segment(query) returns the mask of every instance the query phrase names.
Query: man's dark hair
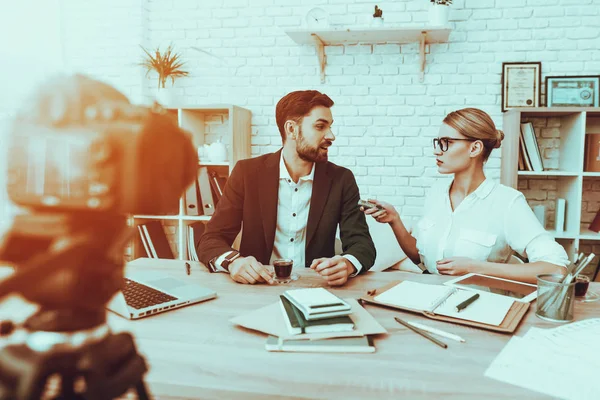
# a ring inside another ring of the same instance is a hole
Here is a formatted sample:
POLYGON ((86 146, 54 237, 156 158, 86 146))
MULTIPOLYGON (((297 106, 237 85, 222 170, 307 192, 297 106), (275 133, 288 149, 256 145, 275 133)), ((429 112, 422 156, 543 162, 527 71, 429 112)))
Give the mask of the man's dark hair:
POLYGON ((276 122, 283 141, 281 142, 285 143, 286 138, 284 126, 287 120, 293 120, 301 124, 302 118, 309 114, 314 107, 323 106, 329 108, 333 106, 334 102, 326 95, 315 90, 306 90, 304 91, 295 91, 288 94, 281 99, 276 106, 276 122))

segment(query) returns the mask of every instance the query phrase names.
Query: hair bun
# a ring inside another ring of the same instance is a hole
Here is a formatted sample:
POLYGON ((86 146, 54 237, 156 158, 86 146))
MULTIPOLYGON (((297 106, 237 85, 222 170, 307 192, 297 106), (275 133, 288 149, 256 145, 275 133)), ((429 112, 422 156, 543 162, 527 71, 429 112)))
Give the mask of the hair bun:
POLYGON ((499 148, 501 145, 501 143, 505 136, 502 130, 496 130, 496 142, 494 146, 494 148, 499 148))

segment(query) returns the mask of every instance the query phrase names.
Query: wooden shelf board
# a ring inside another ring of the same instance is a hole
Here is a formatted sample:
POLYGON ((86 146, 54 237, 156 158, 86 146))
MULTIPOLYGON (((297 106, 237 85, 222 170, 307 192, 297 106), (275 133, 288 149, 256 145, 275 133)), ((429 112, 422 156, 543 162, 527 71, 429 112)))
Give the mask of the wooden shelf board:
POLYGON ((159 219, 172 220, 176 220, 180 219, 180 215, 133 215, 132 217, 135 219, 159 219))
POLYGON ((206 221, 210 220, 211 216, 201 215, 203 216, 180 215, 133 215, 132 218, 135 219, 150 219, 173 220, 178 220, 187 221, 185 220, 194 221, 206 221))
POLYGON ((587 108, 581 107, 525 107, 521 108, 514 108, 507 111, 507 113, 513 113, 520 112, 522 116, 531 117, 538 117, 561 116, 583 112, 581 111, 596 113, 600 113, 600 107, 591 107, 587 108))
POLYGON ((574 239, 580 236, 576 233, 566 231, 558 232, 554 231, 556 230, 548 230, 548 231, 554 238, 559 239, 574 239))
POLYGON ((597 233, 590 230, 586 228, 582 228, 580 234, 580 239, 585 240, 600 240, 600 233, 597 233))
POLYGON ((218 166, 227 167, 229 166, 229 162, 225 161, 226 162, 199 162, 198 166, 218 166))
POLYGON ((184 221, 209 221, 211 218, 211 216, 201 215, 203 216, 194 216, 184 215, 180 218, 184 221))
POLYGON ((547 171, 518 171, 518 175, 521 176, 559 176, 576 177, 581 173, 575 172, 550 170, 549 170, 547 171))
POLYGON ((184 110, 188 111, 209 112, 228 112, 232 106, 225 104, 196 105, 190 104, 172 104, 164 108, 168 110, 184 110))
POLYGON ((359 43, 407 43, 420 42, 422 32, 427 32, 426 43, 440 43, 447 42, 451 29, 447 26, 413 26, 411 27, 362 28, 307 30, 309 29, 293 29, 284 31, 296 44, 314 44, 314 35, 318 36, 321 41, 326 45, 358 44, 359 43))

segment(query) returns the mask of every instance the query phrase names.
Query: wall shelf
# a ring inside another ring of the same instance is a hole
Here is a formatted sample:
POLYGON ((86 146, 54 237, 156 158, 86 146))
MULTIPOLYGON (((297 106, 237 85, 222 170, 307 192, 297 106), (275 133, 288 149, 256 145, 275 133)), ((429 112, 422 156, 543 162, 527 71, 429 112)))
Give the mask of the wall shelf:
POLYGON ((420 43, 420 79, 423 80, 426 57, 425 54, 425 45, 433 43, 447 43, 451 30, 448 26, 415 26, 413 27, 379 28, 351 29, 332 29, 316 30, 298 29, 286 30, 285 32, 296 44, 311 45, 316 46, 320 68, 321 84, 325 82, 325 67, 327 62, 324 47, 330 45, 364 44, 387 43, 396 43, 400 44, 413 43, 420 43))

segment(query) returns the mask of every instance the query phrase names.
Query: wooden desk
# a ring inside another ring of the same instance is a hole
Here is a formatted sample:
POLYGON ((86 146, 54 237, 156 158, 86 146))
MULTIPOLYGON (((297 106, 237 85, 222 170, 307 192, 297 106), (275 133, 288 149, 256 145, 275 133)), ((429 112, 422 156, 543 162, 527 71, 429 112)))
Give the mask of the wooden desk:
MULTIPOLYGON (((218 294, 217 299, 136 321, 129 321, 110 313, 108 322, 117 330, 125 329, 134 333, 140 352, 146 356, 151 369, 146 378, 149 389, 156 398, 248 399, 307 398, 381 399, 386 398, 434 399, 441 398, 479 399, 548 398, 544 395, 483 377, 484 372, 511 336, 427 319, 418 315, 367 305, 366 309, 390 332, 375 339, 376 354, 271 353, 264 349, 265 335, 234 326, 228 319, 277 301, 279 294, 291 287, 313 287, 324 286, 322 278, 312 271, 300 271, 301 279, 289 285, 239 285, 224 274, 210 274, 197 263, 192 263, 192 274, 187 277, 182 262, 160 260, 160 265, 155 268, 214 289, 218 294), (400 325, 392 318, 396 315, 458 334, 466 339, 466 344, 443 339, 450 346, 445 350, 400 325)), ((430 283, 439 283, 449 278, 441 276, 423 275, 394 271, 372 273, 353 279, 344 288, 332 290, 339 296, 356 298, 367 290, 382 286, 392 280, 407 279, 430 283)), ((534 303, 515 334, 524 335, 530 326, 551 327, 557 326, 535 317, 534 303)), ((576 303, 576 320, 600 316, 600 303, 576 303)), ((596 291, 600 290, 600 283, 590 286, 596 291)))

